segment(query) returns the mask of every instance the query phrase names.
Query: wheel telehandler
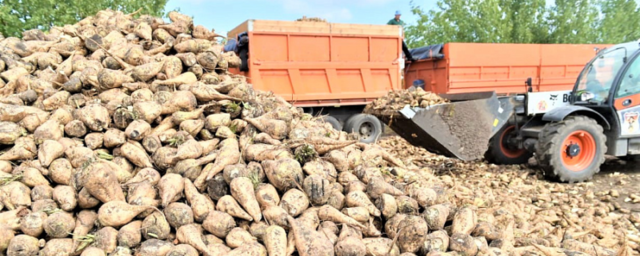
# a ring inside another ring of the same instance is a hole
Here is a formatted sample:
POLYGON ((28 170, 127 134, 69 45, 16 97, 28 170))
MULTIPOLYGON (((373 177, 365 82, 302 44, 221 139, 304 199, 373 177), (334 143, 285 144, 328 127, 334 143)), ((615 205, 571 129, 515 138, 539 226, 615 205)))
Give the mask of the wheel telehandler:
POLYGON ((598 172, 607 155, 626 158, 632 158, 640 152, 640 40, 617 45, 598 51, 595 57, 587 63, 579 75, 572 91, 531 92, 532 79, 525 81, 527 93, 511 96, 498 96, 493 92, 454 94, 442 94, 451 102, 424 108, 415 108, 407 106, 398 113, 380 113, 376 116, 388 125, 398 134, 416 146, 421 146, 433 152, 465 160, 485 159, 494 164, 525 164, 533 155, 547 178, 571 183, 589 180, 598 172), (461 122, 465 125, 454 125, 461 122))

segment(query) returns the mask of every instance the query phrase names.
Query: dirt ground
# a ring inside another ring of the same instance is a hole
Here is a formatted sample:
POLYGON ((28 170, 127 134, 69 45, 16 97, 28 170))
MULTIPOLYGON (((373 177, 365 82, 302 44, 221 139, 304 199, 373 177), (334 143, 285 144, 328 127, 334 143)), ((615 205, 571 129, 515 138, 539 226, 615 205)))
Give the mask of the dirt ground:
MULTIPOLYGON (((624 208, 628 209, 633 212, 640 212, 640 199, 637 203, 629 202, 631 196, 640 196, 640 186, 638 186, 640 179, 640 162, 627 162, 613 158, 609 158, 601 168, 601 172, 597 174, 591 182, 593 185, 593 190, 596 194, 609 192, 614 189, 620 195, 617 197, 611 197, 613 201, 618 203, 624 208)), ((567 184, 566 186, 571 186, 567 184)))
MULTIPOLYGON (((618 159, 614 157, 607 156, 604 164, 602 165, 599 173, 595 175, 593 179, 581 185, 587 188, 584 192, 585 196, 588 192, 593 192, 593 195, 604 199, 603 201, 617 202, 622 209, 626 209, 631 212, 640 212, 640 188, 638 185, 640 181, 640 162, 630 162, 618 159), (632 197, 638 196, 637 203, 634 203, 632 197)), ((535 159, 530 159, 529 164, 524 166, 531 172, 537 172, 535 159)), ((569 188, 576 184, 564 184, 560 183, 563 186, 569 188)))

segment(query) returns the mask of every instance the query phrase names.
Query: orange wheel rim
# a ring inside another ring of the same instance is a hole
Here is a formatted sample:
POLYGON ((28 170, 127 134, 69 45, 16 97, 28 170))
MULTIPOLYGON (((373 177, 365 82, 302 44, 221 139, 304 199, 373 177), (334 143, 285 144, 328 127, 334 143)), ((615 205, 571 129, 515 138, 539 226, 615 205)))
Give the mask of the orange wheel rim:
POLYGON ((512 125, 505 129, 503 133, 501 135, 499 141, 500 145, 500 149, 503 155, 504 155, 510 158, 516 158, 521 156, 527 151, 524 149, 515 149, 515 150, 508 147, 504 144, 505 136, 514 130, 515 130, 515 125, 512 125))
POLYGON ((589 133, 582 130, 571 132, 563 142, 561 148, 562 161, 565 167, 570 171, 579 172, 587 168, 594 160, 596 153, 596 145, 594 137, 589 133))

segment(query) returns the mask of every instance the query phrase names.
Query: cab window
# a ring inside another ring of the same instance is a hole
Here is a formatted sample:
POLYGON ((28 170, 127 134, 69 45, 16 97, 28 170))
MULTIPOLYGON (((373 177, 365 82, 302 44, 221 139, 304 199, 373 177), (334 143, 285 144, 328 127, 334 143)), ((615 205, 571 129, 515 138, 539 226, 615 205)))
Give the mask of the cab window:
POLYGON ((633 62, 625 72, 621 80, 620 86, 616 94, 616 98, 624 97, 639 93, 640 93, 640 58, 634 58, 633 62))
POLYGON ((578 95, 585 93, 593 94, 593 100, 599 102, 603 102, 608 98, 612 84, 616 74, 618 74, 624 63, 624 58, 626 55, 624 48, 619 48, 604 53, 598 56, 586 67, 585 71, 583 71, 578 79, 578 95))

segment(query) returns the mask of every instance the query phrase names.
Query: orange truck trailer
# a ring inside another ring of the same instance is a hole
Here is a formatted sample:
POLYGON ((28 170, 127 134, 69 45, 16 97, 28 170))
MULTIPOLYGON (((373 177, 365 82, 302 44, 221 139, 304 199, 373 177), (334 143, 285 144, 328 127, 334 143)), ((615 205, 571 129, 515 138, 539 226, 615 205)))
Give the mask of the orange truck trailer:
POLYGON ((295 105, 314 115, 320 115, 337 129, 359 133, 362 142, 372 142, 383 132, 383 125, 375 116, 361 114, 366 104, 394 90, 407 88, 415 84, 437 93, 471 92, 493 90, 500 94, 520 93, 526 91, 525 80, 530 77, 533 91, 570 90, 580 70, 596 53, 595 49, 604 45, 557 45, 449 43, 411 51, 428 50, 428 54, 416 55, 422 58, 415 63, 405 63, 402 51, 403 32, 401 26, 352 24, 300 21, 247 20, 228 33, 228 43, 224 50, 239 49, 242 44, 245 54, 240 55, 246 70, 235 68, 232 72, 245 75, 255 89, 273 92, 295 105))
POLYGON ((528 92, 524 82, 531 77, 531 87, 533 92, 570 90, 587 62, 596 55, 597 51, 612 46, 604 44, 502 44, 483 43, 449 43, 422 47, 411 51, 414 58, 419 57, 419 61, 408 66, 405 77, 406 86, 419 85, 426 90, 441 94, 446 93, 464 93, 490 91, 494 91, 499 95, 505 95, 528 92))

